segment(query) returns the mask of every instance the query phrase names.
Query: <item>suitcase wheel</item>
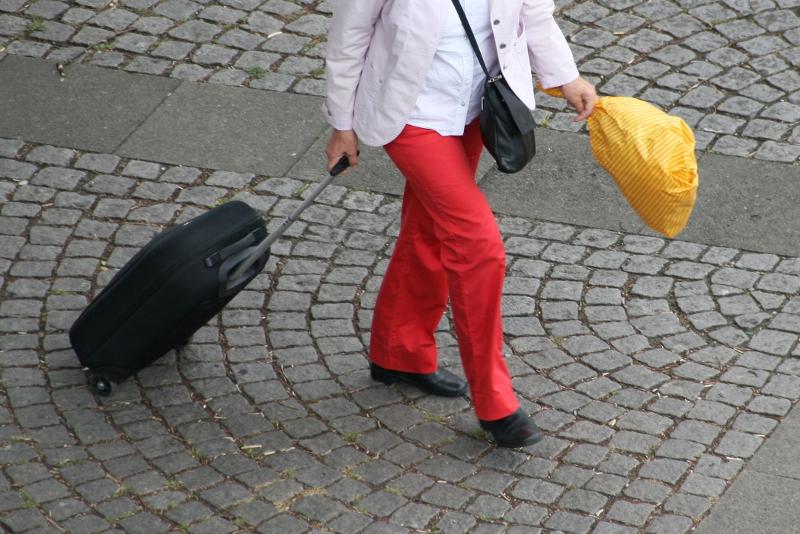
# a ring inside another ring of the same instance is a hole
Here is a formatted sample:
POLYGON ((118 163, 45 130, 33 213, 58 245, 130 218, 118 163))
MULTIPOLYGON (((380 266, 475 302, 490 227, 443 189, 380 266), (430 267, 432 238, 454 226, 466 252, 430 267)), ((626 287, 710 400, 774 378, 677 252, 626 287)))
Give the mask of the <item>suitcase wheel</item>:
POLYGON ((110 396, 112 389, 111 381, 106 377, 102 375, 92 373, 89 377, 90 383, 93 388, 98 395, 103 396, 110 396))

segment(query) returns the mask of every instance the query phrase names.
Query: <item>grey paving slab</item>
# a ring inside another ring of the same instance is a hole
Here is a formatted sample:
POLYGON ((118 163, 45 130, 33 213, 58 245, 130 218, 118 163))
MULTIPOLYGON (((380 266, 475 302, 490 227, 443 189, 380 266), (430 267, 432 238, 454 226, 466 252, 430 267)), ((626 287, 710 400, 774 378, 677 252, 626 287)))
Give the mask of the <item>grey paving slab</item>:
POLYGON ((241 172, 253 172, 270 176, 282 176, 314 142, 328 126, 319 110, 319 99, 307 96, 184 82, 120 148, 117 154, 148 160, 241 172))
MULTIPOLYGON (((396 168, 382 148, 362 146, 358 166, 336 180, 337 185, 366 189, 372 191, 393 194, 402 194, 404 183, 404 178, 396 168)), ((300 179, 319 181, 325 176, 325 168, 326 162, 325 149, 331 129, 327 129, 307 151, 303 157, 290 169, 289 176, 300 179)))
POLYGON ((695 532, 697 534, 745 534, 785 534, 797 531, 797 511, 800 504, 800 480, 765 474, 747 468, 737 479, 707 519, 702 522, 695 532))
POLYGON ((586 136, 574 133, 551 131, 541 129, 536 132, 537 153, 533 161, 521 172, 511 175, 493 171, 482 181, 482 186, 494 210, 500 213, 614 230, 640 233, 644 226, 619 193, 614 183, 601 167, 594 161, 586 136))
POLYGON ((795 407, 780 424, 775 431, 772 438, 764 444, 753 458, 750 465, 751 468, 765 474, 794 478, 800 480, 800 464, 797 460, 797 453, 800 448, 800 411, 795 407))
MULTIPOLYGON (((403 177, 382 148, 363 146, 360 147, 361 154, 359 166, 337 180, 337 184, 350 187, 391 194, 402 194, 405 181, 403 177)), ((325 176, 325 149, 330 133, 329 128, 314 144, 289 172, 289 176, 301 179, 319 181, 325 176)), ((486 176, 493 167, 493 162, 488 153, 484 151, 477 174, 479 180, 486 176)))
MULTIPOLYGON (((561 0, 556 5, 555 18, 568 39, 581 72, 595 84, 602 94, 639 97, 682 117, 698 131, 699 148, 708 152, 784 162, 800 159, 800 132, 795 125, 800 114, 799 29, 796 0, 760 1, 754 8, 749 2, 697 0, 682 2, 605 1, 561 0)), ((81 0, 76 7, 64 2, 4 0, 0 7, 0 54, 43 57, 64 62, 88 63, 121 70, 301 94, 324 95, 325 87, 324 53, 333 4, 330 0, 224 0, 218 5, 182 0, 121 0, 121 5, 105 0, 81 0)), ((578 129, 562 100, 539 95, 540 118, 543 127, 564 132, 578 129)))
MULTIPOLYGON (((319 180, 324 174, 324 147, 330 132, 319 111, 319 97, 186 82, 175 90, 177 82, 154 76, 126 73, 82 65, 69 66, 62 82, 52 62, 8 55, 0 65, 0 88, 10 96, 0 103, 0 135, 85 149, 111 152, 124 141, 117 154, 138 159, 275 176, 289 175, 300 179, 319 180)), ((523 172, 507 176, 492 169, 491 159, 485 152, 479 171, 483 187, 497 213, 634 233, 651 233, 630 208, 611 179, 594 160, 585 134, 542 129, 537 133, 538 155, 523 172)), ((799 166, 711 154, 700 155, 700 187, 695 212, 680 239, 766 252, 800 255, 800 227, 785 216, 794 211, 800 195, 799 166)), ((338 180, 341 185, 391 194, 401 193, 404 181, 382 149, 362 147, 362 166, 338 180)))
POLYGON ((797 451, 800 446, 800 410, 795 408, 784 418, 771 436, 753 457, 748 466, 722 498, 713 512, 700 526, 698 533, 738 532, 775 533, 793 532, 796 527, 791 524, 793 518, 782 512, 789 510, 796 510, 800 499, 797 495, 800 478, 800 466, 797 461, 797 451))
POLYGON ((9 55, 0 64, 0 136, 110 153, 179 85, 178 81, 164 78, 114 71, 97 67, 76 64, 67 67, 62 81, 55 62, 9 55))
POLYGON ((722 156, 714 154, 704 154, 699 161, 700 185, 697 204, 692 219, 680 239, 789 255, 800 255, 800 225, 792 214, 797 212, 797 207, 800 200, 800 166, 722 156))
MULTIPOLYGON (((700 183, 697 202, 691 220, 679 239, 689 241, 791 255, 800 255, 800 227, 788 214, 794 212, 800 199, 800 166, 709 154, 703 154, 699 161, 700 183)), ((505 175, 494 171, 481 183, 494 209, 500 213, 619 231, 652 234, 626 202, 611 178, 595 161, 590 151, 588 138, 581 134, 540 130, 537 134, 537 156, 526 169, 515 175, 505 175)))

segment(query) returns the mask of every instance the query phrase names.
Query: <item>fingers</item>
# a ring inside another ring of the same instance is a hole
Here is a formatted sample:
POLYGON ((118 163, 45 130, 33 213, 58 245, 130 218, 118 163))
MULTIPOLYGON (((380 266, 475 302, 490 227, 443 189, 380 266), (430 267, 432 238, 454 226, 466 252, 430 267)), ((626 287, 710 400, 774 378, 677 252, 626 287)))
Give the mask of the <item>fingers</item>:
POLYGON ((579 122, 584 120, 588 118, 591 114, 594 107, 593 102, 584 103, 582 100, 581 105, 581 109, 575 109, 578 111, 578 115, 574 119, 575 122, 579 122))
POLYGON ((334 155, 330 152, 328 150, 327 155, 327 171, 330 172, 337 163, 343 154, 334 155))
POLYGON ((596 94, 592 91, 583 92, 576 101, 575 109, 578 114, 574 119, 575 122, 579 122, 588 118, 592 113, 595 107, 596 101, 596 94))
POLYGON ((591 115, 594 109, 597 96, 594 86, 586 80, 579 76, 578 78, 562 86, 562 92, 570 105, 575 109, 577 115, 573 120, 577 122, 583 121, 591 115))
POLYGON ((334 131, 326 148, 326 153, 328 161, 327 170, 330 172, 343 156, 346 156, 351 167, 358 164, 358 143, 356 137, 352 132, 338 131, 334 131))
POLYGON ((570 103, 578 114, 573 120, 574 122, 578 122, 585 119, 588 115, 585 109, 584 100, 580 97, 574 99, 570 103))
POLYGON ((586 95, 585 98, 586 104, 584 112, 585 114, 585 118, 588 118, 594 111, 597 100, 596 94, 592 93, 593 94, 586 95))
POLYGON ((572 120, 575 122, 580 122, 585 120, 589 117, 591 113, 584 111, 578 115, 572 120))
POLYGON ((354 150, 346 154, 348 158, 351 167, 358 165, 358 150, 354 150))

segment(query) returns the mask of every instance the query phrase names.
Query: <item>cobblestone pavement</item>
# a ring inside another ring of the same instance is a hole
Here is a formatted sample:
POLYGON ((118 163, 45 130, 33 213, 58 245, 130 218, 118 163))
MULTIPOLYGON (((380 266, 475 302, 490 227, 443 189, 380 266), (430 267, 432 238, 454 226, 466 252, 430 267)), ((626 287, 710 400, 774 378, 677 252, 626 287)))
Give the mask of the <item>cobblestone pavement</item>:
MULTIPOLYGON (((696 131, 699 149, 726 154, 786 162, 797 161, 800 153, 800 0, 605 0, 576 2, 558 1, 559 23, 569 39, 582 72, 598 83, 603 94, 639 96, 683 117, 696 131)), ((319 95, 324 93, 324 46, 332 3, 328 0, 116 0, 0 0, 0 57, 5 53, 45 57, 64 63, 74 61, 198 81, 319 95)), ((563 130, 581 128, 572 121, 563 101, 540 94, 537 119, 542 126, 563 130)))
MULTIPOLYGON (((0 489, 0 524, 12 531, 233 532, 431 532, 528 533, 541 531, 687 533, 704 515, 800 396, 800 259, 512 218, 499 218, 509 258, 504 301, 505 349, 517 392, 547 435, 540 444, 515 451, 490 447, 466 400, 422 396, 411 388, 378 386, 367 377, 365 352, 372 309, 398 225, 399 198, 332 185, 275 246, 268 268, 181 352, 169 354, 103 399, 91 394, 65 332, 88 301, 153 233, 230 198, 243 198, 275 222, 296 204, 309 184, 299 180, 179 167, 0 139, 0 489)), ((438 333, 442 364, 461 372, 450 322, 445 318, 438 333)))

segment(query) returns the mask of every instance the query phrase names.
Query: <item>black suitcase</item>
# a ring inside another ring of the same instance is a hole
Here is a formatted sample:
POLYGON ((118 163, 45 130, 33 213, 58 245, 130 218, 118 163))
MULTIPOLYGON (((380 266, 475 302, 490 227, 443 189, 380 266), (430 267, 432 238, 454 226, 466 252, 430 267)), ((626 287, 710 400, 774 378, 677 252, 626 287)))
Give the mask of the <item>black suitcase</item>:
POLYGON ((243 202, 229 202, 178 226, 166 230, 157 235, 128 262, 82 313, 69 330, 70 341, 82 365, 88 372, 89 382, 100 395, 109 395, 112 389, 111 382, 120 383, 171 350, 186 344, 191 336, 214 316, 248 284, 264 267, 269 257, 269 247, 347 164, 346 158, 342 158, 332 172, 269 237, 263 221, 256 211, 243 202))

